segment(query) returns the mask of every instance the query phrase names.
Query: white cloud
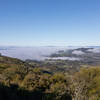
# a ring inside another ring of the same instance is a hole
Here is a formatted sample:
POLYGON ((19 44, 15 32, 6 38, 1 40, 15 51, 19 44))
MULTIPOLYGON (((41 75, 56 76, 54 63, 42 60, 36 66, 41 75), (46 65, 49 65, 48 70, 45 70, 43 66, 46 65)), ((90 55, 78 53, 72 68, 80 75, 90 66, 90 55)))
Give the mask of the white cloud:
POLYGON ((92 49, 87 50, 94 53, 100 53, 100 48, 96 48, 92 49))
POLYGON ((71 53, 74 54, 79 55, 83 55, 84 53, 84 52, 77 50, 75 50, 71 53))

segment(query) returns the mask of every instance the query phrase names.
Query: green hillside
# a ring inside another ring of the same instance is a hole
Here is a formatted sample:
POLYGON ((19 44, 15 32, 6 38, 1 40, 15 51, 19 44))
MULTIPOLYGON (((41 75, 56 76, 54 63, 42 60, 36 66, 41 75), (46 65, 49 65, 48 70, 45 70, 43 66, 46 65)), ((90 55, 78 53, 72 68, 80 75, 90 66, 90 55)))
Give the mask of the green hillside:
MULTIPOLYGON (((46 67, 47 63, 35 62, 31 64, 30 63, 19 60, 19 59, 2 56, 0 56, 0 100, 100 100, 100 68, 98 67, 88 67, 80 68, 80 70, 75 72, 73 68, 73 73, 70 73, 66 71, 63 71, 60 69, 56 71, 53 70, 55 70, 53 64, 49 66, 46 67), (51 68, 50 70, 50 66, 53 66, 52 70, 51 68), (44 63, 44 67, 43 65, 44 63)), ((56 64, 56 69, 58 68, 56 64)))

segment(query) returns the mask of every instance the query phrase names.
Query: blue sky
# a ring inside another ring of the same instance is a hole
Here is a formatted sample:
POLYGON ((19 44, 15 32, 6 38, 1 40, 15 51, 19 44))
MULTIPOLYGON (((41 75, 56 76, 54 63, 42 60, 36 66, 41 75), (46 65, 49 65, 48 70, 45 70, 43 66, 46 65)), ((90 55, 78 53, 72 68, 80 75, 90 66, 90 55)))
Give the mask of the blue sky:
POLYGON ((0 45, 8 45, 27 46, 46 46, 50 45, 57 46, 66 46, 71 45, 75 46, 80 45, 100 45, 100 0, 0 0, 0 45))

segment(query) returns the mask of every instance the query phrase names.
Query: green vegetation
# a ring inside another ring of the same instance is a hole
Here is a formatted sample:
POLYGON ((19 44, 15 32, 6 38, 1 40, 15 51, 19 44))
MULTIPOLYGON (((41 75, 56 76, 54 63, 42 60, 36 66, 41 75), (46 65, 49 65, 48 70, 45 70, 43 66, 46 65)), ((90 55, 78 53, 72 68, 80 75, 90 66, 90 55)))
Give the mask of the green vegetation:
MULTIPOLYGON (((71 71, 66 70, 66 64, 64 64, 64 61, 57 61, 60 63, 54 62, 51 64, 47 62, 35 62, 31 63, 27 62, 24 62, 20 60, 12 58, 1 56, 0 57, 0 100, 100 100, 100 67, 77 67, 73 69, 73 67, 69 69, 71 71), (53 66, 52 68, 50 67, 53 66)), ((76 63, 72 64, 75 65, 75 64, 76 63)))

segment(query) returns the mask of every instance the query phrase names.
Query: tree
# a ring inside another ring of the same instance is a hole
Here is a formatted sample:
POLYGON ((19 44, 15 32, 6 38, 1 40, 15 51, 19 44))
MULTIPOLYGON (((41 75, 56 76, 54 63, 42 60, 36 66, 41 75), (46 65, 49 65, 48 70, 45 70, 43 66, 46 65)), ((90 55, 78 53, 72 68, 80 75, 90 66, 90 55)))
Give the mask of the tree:
POLYGON ((98 67, 92 67, 90 68, 83 68, 78 72, 75 74, 73 81, 74 84, 73 84, 75 88, 74 95, 75 93, 74 100, 98 100, 93 98, 95 97, 95 98, 99 97, 100 93, 100 80, 99 82, 100 78, 100 68, 98 67))

